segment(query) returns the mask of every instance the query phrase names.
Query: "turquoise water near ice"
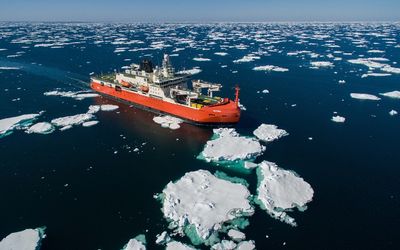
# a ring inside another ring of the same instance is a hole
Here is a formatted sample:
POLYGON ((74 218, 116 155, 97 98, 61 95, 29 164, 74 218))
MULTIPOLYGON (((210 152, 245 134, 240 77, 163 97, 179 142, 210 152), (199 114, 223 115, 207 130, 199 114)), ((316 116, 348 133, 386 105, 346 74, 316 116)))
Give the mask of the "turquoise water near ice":
POLYGON ((400 117, 387 114, 393 109, 400 112, 400 100, 383 97, 379 102, 355 100, 349 97, 352 92, 376 94, 400 89, 400 75, 360 78, 369 70, 366 66, 351 64, 346 60, 364 57, 384 57, 392 67, 399 67, 400 49, 399 25, 395 23, 377 24, 180 24, 0 23, 0 67, 19 67, 19 70, 0 70, 0 119, 25 114, 46 111, 37 121, 46 121, 63 116, 84 113, 91 104, 118 104, 118 111, 96 113, 99 124, 88 128, 78 126, 66 131, 56 131, 47 135, 29 134, 19 131, 0 139, 0 238, 19 230, 46 225, 46 236, 41 249, 121 249, 132 237, 144 233, 150 249, 163 248, 154 244, 156 235, 167 228, 160 204, 152 195, 162 191, 167 183, 178 179, 189 171, 204 169, 214 172, 218 170, 247 180, 251 191, 255 194, 256 175, 237 172, 195 159, 212 135, 212 129, 183 124, 179 130, 164 129, 152 121, 154 114, 99 97, 80 101, 67 98, 43 96, 44 92, 59 88, 63 90, 86 90, 90 72, 108 72, 144 58, 150 58, 159 65, 163 53, 180 54, 170 58, 176 69, 200 67, 203 71, 193 77, 224 84, 220 95, 233 98, 235 83, 241 86, 240 100, 247 108, 236 128, 241 135, 249 136, 262 123, 274 124, 288 131, 290 135, 268 145, 265 153, 255 161, 267 160, 275 162, 282 168, 294 170, 311 184, 316 194, 306 211, 292 213, 299 226, 295 228, 274 219, 258 208, 244 231, 249 239, 255 240, 257 249, 397 249, 399 242, 398 238, 400 177, 398 150, 400 117), (272 65, 288 68, 289 72, 274 72, 252 71, 253 66, 272 65), (311 61, 329 61, 335 64, 332 68, 310 69, 311 61), (318 53, 320 57, 302 56, 287 56, 288 52, 302 50, 318 53), (127 51, 136 48, 149 48, 153 41, 163 41, 166 46, 162 49, 127 51), (255 52, 261 59, 238 64, 233 61, 255 52), (330 120, 334 111, 347 119, 343 125, 330 120), (49 44, 58 42, 67 43, 60 48, 34 47, 38 44, 49 44), (144 41, 124 45, 111 43, 130 40, 144 41), (208 62, 194 62, 193 57, 211 58, 208 62), (127 146, 140 148, 139 153, 129 152, 127 146), (127 47, 126 52, 114 53, 117 47, 127 47), (329 53, 343 59, 338 62, 329 57, 329 53), (350 39, 361 41, 366 46, 360 47, 350 39), (228 56, 217 56, 214 52, 227 52, 228 56), (378 54, 367 51, 373 49, 384 51, 378 54), (269 94, 256 93, 268 88, 269 94), (237 49, 235 45, 245 45, 246 49, 237 49), (225 39, 213 39, 217 33, 225 39), (174 48, 186 48, 181 51, 173 52, 174 48), (340 47, 326 47, 333 43, 340 47))

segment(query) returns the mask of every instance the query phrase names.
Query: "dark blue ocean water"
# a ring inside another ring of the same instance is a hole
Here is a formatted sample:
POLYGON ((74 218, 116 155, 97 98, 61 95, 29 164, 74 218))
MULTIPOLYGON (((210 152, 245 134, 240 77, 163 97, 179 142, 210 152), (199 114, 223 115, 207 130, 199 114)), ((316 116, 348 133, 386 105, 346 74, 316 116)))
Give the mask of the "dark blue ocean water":
MULTIPOLYGON (((185 124, 175 131, 162 128, 152 121, 154 114, 98 97, 79 101, 68 98, 44 96, 44 92, 56 89, 76 91, 86 89, 90 72, 108 72, 148 57, 159 65, 163 53, 176 54, 170 58, 177 70, 199 67, 203 71, 194 77, 224 84, 221 96, 233 97, 235 83, 241 86, 240 101, 247 108, 236 128, 242 135, 249 135, 262 123, 276 124, 291 134, 269 145, 265 153, 255 161, 267 160, 275 162, 282 168, 294 170, 311 184, 316 194, 305 212, 293 212, 299 227, 292 227, 276 220, 258 208, 245 231, 248 239, 255 240, 257 249, 398 249, 399 242, 398 225, 400 221, 400 160, 399 156, 400 116, 389 116, 390 109, 400 111, 400 100, 384 97, 378 102, 351 99, 350 92, 375 94, 400 90, 400 75, 361 78, 369 70, 366 66, 348 63, 350 59, 379 57, 388 59, 383 63, 400 68, 400 25, 395 23, 339 24, 137 24, 45 23, 0 23, 0 67, 17 67, 13 70, 0 69, 0 119, 45 111, 38 121, 48 121, 58 117, 86 112, 89 105, 106 103, 120 105, 118 112, 103 112, 96 114, 99 124, 88 128, 78 126, 65 131, 56 131, 48 135, 30 134, 19 131, 0 139, 0 238, 23 229, 47 225, 47 237, 43 242, 43 249, 119 249, 131 238, 141 233, 146 234, 150 249, 161 248, 154 243, 155 235, 165 230, 167 224, 161 213, 161 205, 152 195, 161 192, 167 183, 178 179, 187 172, 199 169, 220 170, 249 180, 252 193, 256 188, 256 175, 237 173, 200 161, 196 157, 212 134, 212 129, 185 124), (288 72, 253 71, 254 66, 272 65, 288 68, 288 72), (312 69, 310 63, 317 61, 333 62, 334 66, 312 69), (250 62, 236 63, 232 62, 252 53, 260 58, 250 62), (343 124, 331 122, 334 111, 347 119, 343 124), (128 152, 127 146, 141 148, 139 153, 128 152), (294 51, 308 51, 294 57, 287 54, 294 51), (194 61, 197 56, 212 59, 204 62, 194 61), (115 53, 115 48, 126 48, 124 52, 115 53), (214 52, 227 52, 226 56, 215 55, 214 52), (150 46, 154 42, 161 42, 162 46, 150 46), (269 94, 257 93, 268 88, 269 94)), ((382 73, 379 68, 372 71, 382 73)))

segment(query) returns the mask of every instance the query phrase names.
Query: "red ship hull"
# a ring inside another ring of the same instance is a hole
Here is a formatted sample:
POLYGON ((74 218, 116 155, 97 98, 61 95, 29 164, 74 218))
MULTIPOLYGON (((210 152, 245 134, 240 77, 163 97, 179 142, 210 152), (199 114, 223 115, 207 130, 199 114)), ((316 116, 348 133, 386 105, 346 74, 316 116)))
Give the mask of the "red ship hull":
POLYGON ((98 93, 122 100, 134 104, 141 106, 146 109, 151 109, 158 113, 166 113, 183 119, 198 124, 233 124, 238 122, 240 118, 240 110, 237 105, 237 103, 231 100, 219 105, 205 106, 199 109, 189 108, 191 107, 169 102, 130 91, 127 91, 123 89, 117 90, 111 87, 103 85, 97 82, 93 81, 91 83, 91 88, 98 93))

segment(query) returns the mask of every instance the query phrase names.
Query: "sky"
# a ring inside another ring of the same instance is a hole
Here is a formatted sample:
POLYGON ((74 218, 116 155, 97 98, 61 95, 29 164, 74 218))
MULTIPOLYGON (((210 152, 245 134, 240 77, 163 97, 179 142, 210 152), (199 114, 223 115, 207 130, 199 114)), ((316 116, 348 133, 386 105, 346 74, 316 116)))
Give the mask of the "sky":
POLYGON ((0 21, 85 21, 118 22, 216 22, 220 21, 243 22, 284 21, 400 21, 400 0, 139 0, 28 0, 0 0, 0 21))

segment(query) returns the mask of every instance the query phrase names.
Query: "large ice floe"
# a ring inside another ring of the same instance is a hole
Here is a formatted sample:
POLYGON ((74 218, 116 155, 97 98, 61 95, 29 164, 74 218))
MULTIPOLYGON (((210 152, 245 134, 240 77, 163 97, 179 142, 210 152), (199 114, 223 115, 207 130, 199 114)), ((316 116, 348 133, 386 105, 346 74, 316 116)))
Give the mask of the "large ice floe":
POLYGON ((194 250, 196 249, 192 247, 177 241, 172 241, 168 243, 167 244, 165 249, 168 250, 194 250))
POLYGON ((184 121, 183 120, 178 118, 167 115, 163 116, 155 116, 153 119, 154 122, 161 125, 164 128, 169 128, 174 130, 180 128, 180 124, 184 121))
POLYGON ((30 229, 26 229, 22 231, 18 232, 12 233, 4 238, 0 241, 0 249, 3 250, 39 250, 40 248, 42 239, 45 238, 45 227, 40 227, 42 228, 30 229))
POLYGON ((85 113, 81 114, 79 114, 75 115, 62 117, 51 120, 51 123, 56 126, 59 127, 61 127, 61 130, 64 130, 70 128, 75 125, 79 125, 95 118, 93 114, 85 113))
POLYGON ((262 154, 265 149, 265 146, 261 145, 259 141, 254 138, 241 136, 237 133, 235 129, 231 128, 219 128, 213 130, 214 136, 206 144, 203 150, 199 156, 200 159, 203 159, 209 162, 211 161, 218 162, 228 161, 245 160, 251 160, 262 154))
POLYGON ((380 98, 376 96, 371 94, 359 93, 351 93, 350 96, 355 99, 366 100, 370 100, 377 101, 381 99, 382 98, 380 98))
POLYGON ((270 71, 281 72, 285 72, 290 71, 286 68, 270 65, 266 65, 264 66, 258 66, 253 68, 253 70, 258 71, 270 71))
POLYGON ((381 58, 377 57, 379 58, 364 58, 354 59, 348 60, 349 63, 363 65, 367 67, 371 70, 380 70, 387 73, 391 73, 400 74, 400 68, 396 68, 386 63, 381 63, 389 61, 389 60, 385 58, 381 58))
POLYGON ((261 124, 253 133, 257 138, 263 141, 267 142, 271 142, 285 136, 289 135, 285 130, 281 129, 280 129, 275 125, 269 124, 261 124))
POLYGON ((258 181, 257 194, 255 201, 259 204, 261 208, 266 210, 268 214, 275 218, 287 223, 293 226, 297 225, 294 219, 286 213, 297 207, 300 211, 304 211, 306 208, 306 204, 312 200, 314 191, 311 186, 295 173, 295 172, 282 169, 278 167, 275 163, 264 161, 259 166, 257 170, 258 181))
POLYGON ((25 132, 29 134, 31 133, 44 134, 48 134, 52 133, 55 129, 53 125, 51 123, 45 122, 39 122, 29 127, 25 132))
POLYGON ((29 127, 34 121, 34 120, 42 114, 42 112, 34 114, 27 114, 14 117, 4 118, 5 119, 0 119, 0 138, 1 138, 10 134, 11 134, 14 129, 21 129, 29 127))
POLYGON ((170 182, 159 196, 162 201, 162 211, 166 219, 170 221, 169 228, 174 229, 176 233, 188 236, 194 245, 203 243, 207 245, 212 245, 219 242, 218 236, 218 232, 224 229, 224 226, 240 224, 240 220, 253 214, 254 210, 250 203, 250 193, 246 186, 226 180, 218 178, 205 170, 200 170, 186 173, 182 178, 175 182, 170 182))
POLYGON ((390 91, 392 92, 380 93, 380 95, 387 97, 398 99, 400 99, 400 91, 390 91))
POLYGON ((78 100, 82 100, 87 98, 91 98, 99 96, 100 95, 92 92, 84 91, 65 91, 55 90, 53 91, 49 91, 44 93, 44 95, 49 96, 58 96, 72 98, 78 100))
POLYGON ((141 234, 131 239, 128 242, 121 250, 146 250, 146 240, 145 235, 141 234))

